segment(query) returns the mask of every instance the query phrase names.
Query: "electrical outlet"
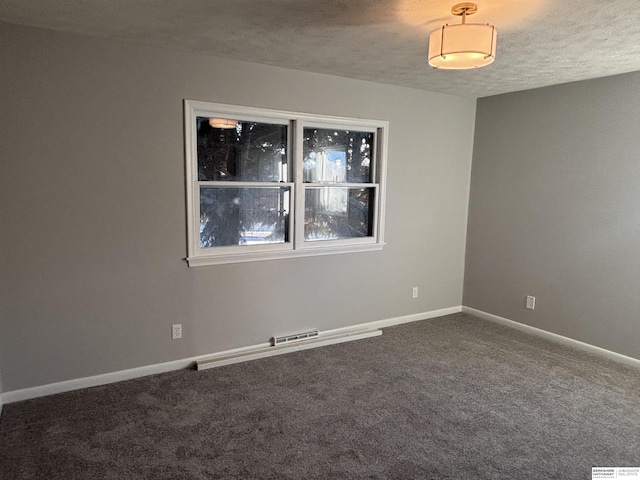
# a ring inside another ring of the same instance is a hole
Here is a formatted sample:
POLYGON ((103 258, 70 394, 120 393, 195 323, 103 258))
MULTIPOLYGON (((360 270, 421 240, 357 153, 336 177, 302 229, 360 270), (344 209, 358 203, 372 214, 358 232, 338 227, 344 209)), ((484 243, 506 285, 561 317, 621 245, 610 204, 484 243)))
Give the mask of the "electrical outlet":
POLYGON ((525 305, 527 309, 534 310, 535 308, 535 297, 531 296, 527 296, 526 299, 526 303, 525 305))
POLYGON ((172 326, 172 339, 181 339, 182 337, 182 325, 180 324, 175 324, 173 325, 172 326))
POLYGON ((418 297, 418 287, 416 286, 417 287, 413 287, 412 294, 412 298, 414 298, 414 299, 418 297))

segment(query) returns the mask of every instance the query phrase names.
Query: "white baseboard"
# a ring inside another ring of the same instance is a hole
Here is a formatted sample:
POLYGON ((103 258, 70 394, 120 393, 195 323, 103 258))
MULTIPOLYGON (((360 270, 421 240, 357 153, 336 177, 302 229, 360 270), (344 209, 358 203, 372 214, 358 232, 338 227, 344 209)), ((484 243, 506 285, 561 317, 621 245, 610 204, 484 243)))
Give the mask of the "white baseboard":
POLYGON ((98 386, 141 377, 190 367, 198 357, 194 358, 179 360, 108 373, 94 376, 75 379, 38 386, 19 390, 9 391, 2 394, 2 400, 6 404, 45 396, 90 387, 98 386))
POLYGON ((393 326, 417 321, 430 319, 461 312, 463 308, 460 306, 446 308, 427 312, 380 320, 356 325, 352 326, 334 329, 326 332, 328 334, 336 335, 348 333, 361 330, 371 330, 393 326))
POLYGON ((605 349, 570 338, 517 322, 502 317, 469 307, 463 306, 462 312, 505 326, 512 328, 552 341, 563 344, 572 348, 594 354, 634 368, 640 368, 640 360, 632 357, 627 356, 605 349))
MULTIPOLYGON (((269 342, 255 345, 168 362, 146 366, 94 376, 75 379, 39 386, 0 393, 0 405, 36 398, 59 393, 108 384, 130 379, 192 367, 196 362, 209 359, 213 356, 234 356, 246 354, 248 358, 252 352, 270 346, 269 342)), ((364 330, 372 330, 412 322, 434 318, 463 311, 461 306, 448 308, 376 321, 362 324, 339 328, 324 332, 325 335, 342 335, 364 330)))

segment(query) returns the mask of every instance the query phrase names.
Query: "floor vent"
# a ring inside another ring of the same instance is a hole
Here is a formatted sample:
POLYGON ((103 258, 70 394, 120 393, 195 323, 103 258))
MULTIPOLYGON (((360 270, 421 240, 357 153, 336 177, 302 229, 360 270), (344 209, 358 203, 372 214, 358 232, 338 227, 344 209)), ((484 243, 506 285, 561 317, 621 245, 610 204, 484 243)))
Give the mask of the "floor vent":
POLYGON ((316 338, 320 335, 318 329, 312 329, 312 330, 301 332, 294 334, 282 336, 272 337, 272 345, 276 346, 309 339, 316 338))

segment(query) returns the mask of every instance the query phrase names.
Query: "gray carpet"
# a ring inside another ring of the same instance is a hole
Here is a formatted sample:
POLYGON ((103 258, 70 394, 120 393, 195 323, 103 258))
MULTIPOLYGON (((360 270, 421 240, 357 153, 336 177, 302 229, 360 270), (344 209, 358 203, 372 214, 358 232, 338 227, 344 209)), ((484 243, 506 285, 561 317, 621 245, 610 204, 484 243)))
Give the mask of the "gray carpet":
POLYGON ((379 337, 199 372, 186 370, 6 405, 0 423, 0 478, 5 479, 358 479, 591 479, 591 466, 640 466, 640 371, 629 368, 468 316, 460 314, 385 329, 379 337))

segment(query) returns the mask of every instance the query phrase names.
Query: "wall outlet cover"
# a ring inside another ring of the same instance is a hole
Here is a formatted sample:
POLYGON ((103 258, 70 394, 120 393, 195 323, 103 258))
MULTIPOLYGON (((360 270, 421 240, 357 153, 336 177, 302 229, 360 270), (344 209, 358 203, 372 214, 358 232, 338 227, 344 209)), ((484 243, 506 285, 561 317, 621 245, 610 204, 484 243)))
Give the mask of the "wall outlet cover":
POLYGON ((173 325, 172 326, 172 339, 178 339, 182 338, 182 325, 180 324, 175 324, 173 325))
POLYGON ((535 308, 535 297, 531 296, 527 296, 526 299, 526 305, 525 305, 527 309, 534 310, 535 308))

